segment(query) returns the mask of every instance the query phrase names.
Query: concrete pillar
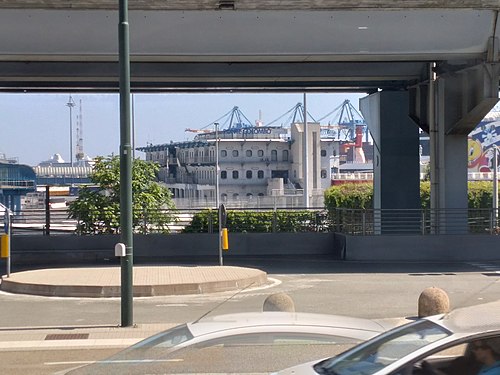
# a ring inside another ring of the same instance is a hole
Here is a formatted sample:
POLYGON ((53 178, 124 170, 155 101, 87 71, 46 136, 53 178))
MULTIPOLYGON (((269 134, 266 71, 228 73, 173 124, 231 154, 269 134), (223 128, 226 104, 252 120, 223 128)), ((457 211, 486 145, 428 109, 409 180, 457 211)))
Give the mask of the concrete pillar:
POLYGON ((382 91, 360 99, 360 107, 374 140, 374 189, 373 196, 374 200, 375 218, 380 217, 379 233, 402 232, 420 232, 420 213, 416 210, 420 209, 420 192, 419 141, 418 128, 408 115, 409 111, 409 94, 405 91, 382 91))
POLYGON ((467 233, 468 197, 467 144, 468 134, 464 132, 449 133, 456 119, 455 113, 461 112, 461 102, 456 100, 456 86, 451 78, 441 78, 436 81, 435 119, 436 123, 436 131, 430 133, 432 147, 430 156, 431 176, 431 231, 436 234, 454 234, 467 233))
POLYGON ((468 215, 467 178, 467 136, 494 106, 498 101, 500 66, 497 62, 497 53, 490 52, 488 62, 459 69, 451 63, 431 64, 429 68, 429 79, 412 88, 411 116, 424 131, 429 132, 431 148, 431 232, 437 234, 466 233, 468 215))

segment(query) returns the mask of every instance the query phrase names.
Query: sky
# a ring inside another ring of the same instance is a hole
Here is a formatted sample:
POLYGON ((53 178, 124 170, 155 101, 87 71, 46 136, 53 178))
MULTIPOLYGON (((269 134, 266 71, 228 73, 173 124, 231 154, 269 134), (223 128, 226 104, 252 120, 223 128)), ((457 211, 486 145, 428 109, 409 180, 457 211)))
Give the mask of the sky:
MULTIPOLYGON (((76 153, 76 130, 80 113, 80 99, 82 107, 82 115, 83 151, 90 157, 118 154, 120 139, 119 99, 118 94, 34 94, 29 93, 13 94, 0 94, 0 152, 9 158, 17 158, 19 163, 34 166, 58 152, 66 162, 70 160, 70 110, 67 104, 71 95, 76 104, 72 111, 73 145, 73 161, 76 153)), ((245 94, 133 94, 133 121, 135 132, 135 147, 145 146, 149 143, 156 144, 188 140, 194 137, 193 133, 185 132, 186 128, 200 129, 209 126, 236 105, 250 121, 255 122, 261 112, 264 125, 278 118, 303 100, 303 93, 293 93, 271 94, 267 93, 245 94)), ((358 110, 360 98, 366 95, 358 93, 307 93, 307 110, 316 119, 321 118, 336 108, 346 99, 350 100, 354 107, 358 110)), ((136 157, 144 158, 144 153, 136 151, 136 157)), ((328 118, 321 123, 328 123, 328 118)))

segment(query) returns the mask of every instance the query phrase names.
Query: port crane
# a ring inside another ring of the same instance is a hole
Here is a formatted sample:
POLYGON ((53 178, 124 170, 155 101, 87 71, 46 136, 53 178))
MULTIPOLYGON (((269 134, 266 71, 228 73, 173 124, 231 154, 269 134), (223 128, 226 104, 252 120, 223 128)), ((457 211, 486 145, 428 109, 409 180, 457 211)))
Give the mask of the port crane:
MULTIPOLYGON (((304 105, 300 102, 283 114, 274 120, 267 124, 271 126, 276 123, 282 119, 286 116, 288 116, 284 122, 281 122, 280 126, 285 126, 289 127, 292 124, 299 122, 304 122, 304 105)), ((312 121, 316 122, 316 121, 309 111, 307 111, 307 115, 312 121)))
POLYGON ((210 133, 214 131, 212 127, 216 123, 220 123, 220 129, 226 130, 229 129, 238 129, 252 127, 250 120, 245 116, 238 106, 234 106, 230 111, 226 113, 216 120, 212 121, 207 125, 199 129, 187 128, 186 127, 185 132, 200 133, 210 133))
POLYGON ((326 130, 330 129, 334 129, 336 138, 340 140, 349 141, 356 139, 356 134, 359 134, 360 130, 364 132, 366 128, 366 123, 361 115, 355 108, 347 98, 337 107, 318 120, 318 123, 328 118, 332 118, 327 125, 322 125, 321 128, 326 130))

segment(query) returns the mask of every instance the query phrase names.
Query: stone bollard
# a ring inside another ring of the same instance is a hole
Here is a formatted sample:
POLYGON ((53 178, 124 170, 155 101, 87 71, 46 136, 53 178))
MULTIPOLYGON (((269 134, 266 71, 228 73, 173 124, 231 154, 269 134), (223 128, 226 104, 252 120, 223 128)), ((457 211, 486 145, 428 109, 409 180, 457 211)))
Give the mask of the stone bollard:
POLYGON ((265 300, 263 304, 263 311, 276 311, 295 312, 295 308, 294 303, 291 297, 284 293, 276 293, 268 296, 265 300))
POLYGON ((446 292, 440 288, 434 287, 430 287, 425 289, 420 295, 418 301, 418 317, 420 318, 433 315, 440 314, 448 313, 450 309, 450 305, 449 298, 446 292))

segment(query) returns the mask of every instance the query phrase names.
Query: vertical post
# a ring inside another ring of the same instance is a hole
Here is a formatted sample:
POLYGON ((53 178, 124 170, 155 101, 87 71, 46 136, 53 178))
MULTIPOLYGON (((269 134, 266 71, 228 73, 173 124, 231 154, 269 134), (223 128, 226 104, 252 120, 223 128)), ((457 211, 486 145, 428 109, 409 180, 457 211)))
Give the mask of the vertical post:
POLYGON ((11 230, 12 226, 11 219, 11 210, 8 208, 6 208, 4 214, 4 228, 5 234, 1 236, 1 254, 0 254, 2 258, 6 258, 6 276, 10 278, 11 266, 11 230))
POLYGON ((306 95, 305 91, 303 95, 304 106, 303 121, 304 119, 303 130, 303 161, 303 184, 304 204, 305 208, 309 208, 309 200, 308 177, 308 145, 307 122, 307 112, 306 95))
POLYGON ((132 158, 135 159, 135 98, 133 92, 131 95, 131 111, 132 131, 132 158))
POLYGON ((428 117, 430 141, 430 185, 431 183, 430 192, 430 214, 430 234, 439 234, 438 216, 437 214, 441 206, 439 188, 440 188, 439 171, 439 152, 438 131, 436 123, 435 112, 435 73, 434 71, 435 63, 430 63, 428 73, 429 77, 428 96, 428 117))
POLYGON ((66 105, 69 107, 69 114, 70 134, 70 166, 73 167, 73 143, 72 145, 73 139, 72 120, 72 109, 75 105, 75 103, 70 94, 68 102, 66 105))
POLYGON ((496 146, 493 146, 493 228, 496 232, 496 229, 498 225, 498 174, 498 150, 496 146))
POLYGON ((128 0, 119 0, 119 59, 120 81, 120 208, 120 214, 121 242, 125 244, 126 248, 125 256, 121 258, 121 327, 133 326, 133 242, 132 219, 132 161, 130 115, 130 61, 129 38, 128 7, 128 0))
POLYGON ((216 160, 215 158, 216 170, 216 183, 215 187, 216 201, 216 205, 218 212, 218 243, 219 265, 221 266, 223 265, 222 248, 222 239, 221 235, 222 231, 222 225, 221 221, 222 219, 221 214, 221 210, 219 198, 219 172, 220 174, 219 167, 219 136, 218 129, 219 123, 214 123, 215 129, 215 152, 216 160))
POLYGON ((365 236, 366 234, 366 211, 364 208, 362 211, 362 235, 365 236))
POLYGON ((423 209, 421 215, 421 234, 424 235, 425 235, 426 231, 426 211, 427 210, 423 209))
POLYGON ((45 195, 46 199, 45 200, 45 229, 44 234, 48 236, 50 233, 50 186, 46 184, 45 191, 45 195))

